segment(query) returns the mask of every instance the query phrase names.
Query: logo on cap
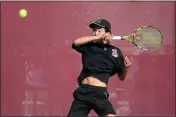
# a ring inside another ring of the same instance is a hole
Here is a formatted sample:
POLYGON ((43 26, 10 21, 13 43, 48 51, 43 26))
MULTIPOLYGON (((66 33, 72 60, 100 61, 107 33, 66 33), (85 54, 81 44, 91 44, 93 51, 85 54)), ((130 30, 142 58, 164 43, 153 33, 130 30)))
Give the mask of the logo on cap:
POLYGON ((100 25, 101 21, 102 20, 97 20, 97 24, 98 22, 100 25))

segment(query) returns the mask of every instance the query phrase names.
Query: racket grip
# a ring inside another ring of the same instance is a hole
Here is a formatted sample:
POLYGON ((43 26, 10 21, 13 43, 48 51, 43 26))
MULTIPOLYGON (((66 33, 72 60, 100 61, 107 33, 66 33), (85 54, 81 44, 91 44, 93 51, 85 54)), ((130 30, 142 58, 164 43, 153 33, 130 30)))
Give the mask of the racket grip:
POLYGON ((115 40, 121 40, 123 38, 120 36, 113 36, 112 39, 115 40))

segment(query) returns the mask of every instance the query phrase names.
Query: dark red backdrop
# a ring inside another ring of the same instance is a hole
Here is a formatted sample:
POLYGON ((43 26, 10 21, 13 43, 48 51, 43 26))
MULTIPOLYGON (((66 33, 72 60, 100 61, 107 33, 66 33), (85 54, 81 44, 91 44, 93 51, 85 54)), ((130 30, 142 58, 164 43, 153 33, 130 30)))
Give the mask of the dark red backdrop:
MULTIPOLYGON (((71 49, 72 41, 79 36, 90 35, 92 31, 88 28, 88 24, 98 18, 104 18, 109 20, 112 24, 112 30, 115 35, 125 35, 133 31, 137 27, 148 24, 160 28, 164 35, 164 44, 161 49, 153 53, 141 53, 129 43, 120 41, 113 42, 114 45, 118 46, 123 50, 124 54, 133 56, 134 61, 128 77, 124 82, 119 81, 116 76, 111 78, 109 84, 110 100, 112 101, 113 105, 119 115, 174 115, 175 107, 175 99, 174 95, 175 85, 175 70, 174 66, 175 46, 175 2, 2 2, 1 6, 2 20, 1 57, 1 90, 2 94, 1 99, 1 109, 2 115, 56 115, 66 115, 73 99, 72 93, 77 86, 77 77, 81 69, 81 56, 71 49), (26 8, 28 12, 28 17, 24 19, 20 19, 18 15, 18 10, 22 8, 26 8)), ((93 111, 89 115, 96 115, 93 111)))

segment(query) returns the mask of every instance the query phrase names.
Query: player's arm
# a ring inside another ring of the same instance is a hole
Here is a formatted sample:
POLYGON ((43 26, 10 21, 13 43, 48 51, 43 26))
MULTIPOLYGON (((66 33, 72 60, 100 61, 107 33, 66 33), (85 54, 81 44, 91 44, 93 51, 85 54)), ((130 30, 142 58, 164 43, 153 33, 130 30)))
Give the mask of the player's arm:
POLYGON ((118 62, 118 66, 117 73, 120 80, 122 81, 126 78, 128 71, 125 66, 124 59, 125 58, 121 55, 119 55, 118 62))
POLYGON ((93 41, 97 39, 97 37, 95 36, 87 36, 78 38, 76 40, 75 39, 72 45, 72 48, 81 53, 82 53, 86 52, 86 49, 89 44, 88 43, 93 41))
POLYGON ((125 57, 125 59, 121 52, 119 49, 119 56, 117 62, 117 67, 118 65, 117 69, 117 73, 120 80, 123 81, 127 76, 129 68, 132 62, 131 63, 131 59, 130 61, 128 57, 125 57))
POLYGON ((122 81, 127 77, 128 71, 128 67, 127 69, 123 69, 121 73, 118 74, 119 79, 122 81))
POLYGON ((89 42, 95 41, 101 39, 103 39, 105 35, 103 34, 105 33, 102 33, 97 36, 86 36, 78 38, 75 40, 74 41, 72 45, 73 46, 71 47, 79 52, 83 53, 86 49, 86 47, 87 47, 89 42))
POLYGON ((86 37, 81 37, 76 39, 76 41, 75 39, 73 43, 74 45, 75 46, 80 46, 88 43, 97 39, 99 37, 97 36, 84 36, 86 37))

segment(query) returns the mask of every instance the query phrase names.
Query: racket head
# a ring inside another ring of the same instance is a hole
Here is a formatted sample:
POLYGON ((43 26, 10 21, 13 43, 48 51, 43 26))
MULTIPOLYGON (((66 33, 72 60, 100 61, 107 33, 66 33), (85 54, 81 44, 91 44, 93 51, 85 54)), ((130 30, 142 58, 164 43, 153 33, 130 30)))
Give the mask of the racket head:
POLYGON ((163 36, 160 30, 157 28, 153 26, 143 26, 137 29, 136 30, 132 35, 131 33, 131 39, 130 39, 133 44, 143 50, 145 50, 149 51, 154 50, 160 48, 163 42, 163 36))

